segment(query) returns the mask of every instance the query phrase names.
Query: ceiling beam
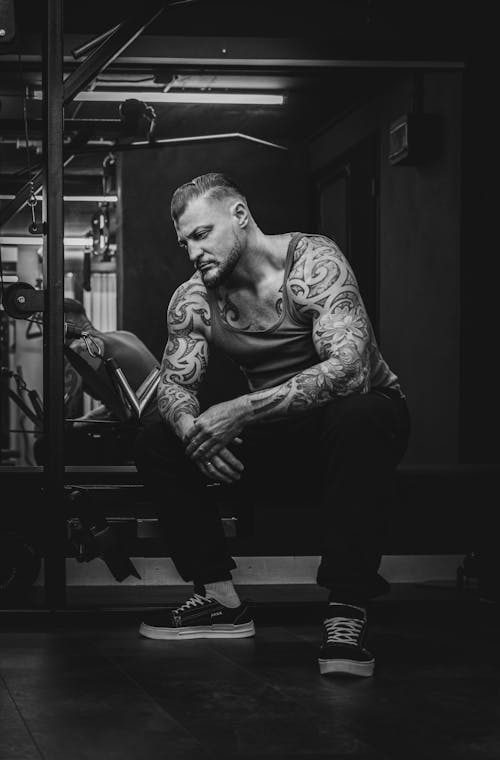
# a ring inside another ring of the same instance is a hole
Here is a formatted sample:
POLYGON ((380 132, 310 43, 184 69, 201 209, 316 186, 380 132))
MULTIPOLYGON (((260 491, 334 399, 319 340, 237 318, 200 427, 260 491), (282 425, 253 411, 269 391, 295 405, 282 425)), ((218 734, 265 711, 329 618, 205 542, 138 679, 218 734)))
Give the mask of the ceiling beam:
POLYGON ((105 39, 64 81, 63 90, 64 106, 74 99, 75 95, 85 88, 133 42, 168 6, 164 0, 157 0, 153 2, 146 3, 146 7, 142 9, 114 29, 105 39))
MULTIPOLYGON (((127 53, 114 58, 113 66, 136 66, 205 67, 275 69, 303 69, 396 68, 452 69, 463 68, 464 64, 462 57, 442 59, 428 56, 426 47, 423 43, 421 56, 408 58, 404 56, 394 57, 390 56, 390 41, 379 41, 381 54, 374 54, 373 47, 364 46, 368 55, 345 56, 332 57, 333 42, 298 38, 183 36, 141 35, 127 49, 127 53)), ((40 61, 39 40, 29 37, 24 40, 21 52, 24 65, 40 61)), ((87 41, 82 35, 65 35, 65 69, 69 71, 76 66, 71 50, 87 41)), ((17 53, 2 55, 2 61, 18 64, 17 53)), ((345 52, 346 43, 345 39, 342 46, 345 52)))

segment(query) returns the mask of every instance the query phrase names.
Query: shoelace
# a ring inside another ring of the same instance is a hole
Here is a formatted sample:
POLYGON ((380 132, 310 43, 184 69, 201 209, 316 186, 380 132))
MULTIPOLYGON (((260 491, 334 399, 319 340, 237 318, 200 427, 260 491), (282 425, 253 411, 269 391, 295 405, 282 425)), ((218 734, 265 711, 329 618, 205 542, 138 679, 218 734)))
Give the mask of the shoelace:
POLYGON ((207 598, 197 593, 195 593, 191 598, 186 601, 183 605, 173 611, 174 613, 178 613, 182 611, 190 609, 199 605, 203 605, 204 603, 208 601, 207 598))
POLYGON ((364 621, 345 617, 338 617, 325 620, 325 625, 327 632, 327 644, 346 644, 355 646, 359 646, 359 640, 362 632, 364 621))

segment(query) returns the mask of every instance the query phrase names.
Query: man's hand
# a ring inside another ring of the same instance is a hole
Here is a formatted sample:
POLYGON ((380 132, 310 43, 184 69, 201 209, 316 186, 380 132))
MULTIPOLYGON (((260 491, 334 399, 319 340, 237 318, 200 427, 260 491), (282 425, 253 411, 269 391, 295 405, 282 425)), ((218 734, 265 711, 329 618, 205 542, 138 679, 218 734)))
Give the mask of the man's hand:
POLYGON ((238 398, 212 406, 196 418, 193 425, 187 432, 185 440, 188 444, 186 448, 186 453, 194 461, 212 461, 232 441, 237 438, 253 415, 247 395, 238 398))
MULTIPOLYGON (((196 462, 197 466, 206 477, 215 482, 219 482, 232 483, 239 480, 244 469, 243 463, 227 448, 222 448, 210 461, 198 460, 196 462)), ((233 443, 240 444, 242 442, 240 438, 235 438, 233 443)))
MULTIPOLYGON (((227 448, 223 446, 211 459, 207 456, 197 457, 192 456, 186 451, 191 457, 205 477, 215 482, 221 482, 230 483, 239 480, 244 469, 243 463, 227 448)), ((196 433, 194 429, 197 420, 187 415, 180 420, 180 431, 183 442, 190 447, 190 442, 196 433)), ((231 442, 239 445, 242 443, 241 438, 235 437, 231 442)))

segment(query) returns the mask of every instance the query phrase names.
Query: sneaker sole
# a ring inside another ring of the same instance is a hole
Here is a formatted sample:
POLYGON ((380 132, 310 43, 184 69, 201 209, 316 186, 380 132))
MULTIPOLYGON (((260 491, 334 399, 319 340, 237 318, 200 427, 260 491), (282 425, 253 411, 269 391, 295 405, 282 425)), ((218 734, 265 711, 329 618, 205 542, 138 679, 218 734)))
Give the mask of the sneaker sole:
POLYGON ((373 659, 365 662, 361 662, 350 660, 331 660, 319 659, 318 662, 321 675, 333 674, 334 675, 351 675, 356 676, 369 677, 373 675, 374 671, 375 660, 373 659))
POLYGON ((253 621, 239 625, 226 625, 198 626, 179 628, 163 628, 150 626, 142 622, 139 631, 140 635, 151 639, 168 640, 208 638, 243 638, 250 637, 255 635, 255 629, 253 621))

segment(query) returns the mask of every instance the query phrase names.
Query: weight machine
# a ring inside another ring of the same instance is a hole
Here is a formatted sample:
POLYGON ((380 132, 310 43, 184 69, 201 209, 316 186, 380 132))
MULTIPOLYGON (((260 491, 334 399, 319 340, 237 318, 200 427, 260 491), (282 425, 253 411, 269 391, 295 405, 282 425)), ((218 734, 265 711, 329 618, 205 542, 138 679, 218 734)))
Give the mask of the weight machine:
MULTIPOLYGON (((64 425, 63 346, 69 326, 65 325, 63 310, 64 253, 63 170, 74 154, 90 137, 84 129, 67 147, 63 145, 64 128, 63 111, 65 106, 136 39, 162 12, 170 7, 196 1, 192 0, 151 1, 141 5, 140 10, 131 17, 86 45, 84 50, 74 51, 75 58, 88 53, 82 63, 63 81, 63 0, 48 0, 43 42, 43 168, 33 174, 13 199, 0 213, 0 227, 28 203, 33 212, 29 233, 43 235, 43 271, 44 291, 37 291, 26 283, 17 283, 4 294, 4 307, 16 318, 27 318, 35 313, 43 313, 43 389, 43 403, 37 411, 43 412, 44 430, 50 442, 47 460, 43 470, 43 499, 46 504, 46 533, 50 540, 45 548, 45 601, 48 608, 53 610, 66 608, 66 576, 65 565, 67 533, 67 497, 82 499, 82 494, 74 490, 68 495, 63 455, 64 425), (43 221, 38 223, 35 216, 36 192, 43 187, 43 221)), ((84 510, 87 516, 78 527, 80 542, 85 558, 99 555, 103 557, 118 580, 137 573, 127 557, 123 557, 108 525, 102 523, 102 519, 84 510)), ((107 368, 133 415, 139 414, 156 389, 159 373, 152 373, 138 395, 133 392, 120 369, 111 362, 107 368)), ((87 348, 91 347, 91 337, 87 336, 87 348)))
MULTIPOLYGON (((160 14, 172 7, 192 3, 198 0, 147 0, 133 16, 73 51, 76 60, 86 56, 80 65, 63 80, 63 45, 62 0, 48 0, 43 50, 43 168, 32 173, 28 166, 29 179, 13 199, 0 213, 0 227, 27 204, 31 207, 30 234, 43 235, 43 292, 21 282, 4 290, 4 304, 14 318, 36 322, 35 314, 43 314, 44 398, 40 406, 43 410, 44 432, 49 441, 48 458, 43 469, 43 499, 47 505, 47 533, 50 537, 45 554, 45 600, 50 610, 66 608, 66 588, 65 551, 68 535, 67 513, 68 503, 81 504, 87 520, 73 526, 73 534, 83 548, 76 557, 85 561, 94 556, 102 556, 116 579, 121 580, 134 572, 129 559, 123 556, 99 515, 92 513, 84 489, 68 492, 63 455, 64 431, 64 338, 71 335, 72 326, 64 321, 63 308, 64 257, 63 170, 74 156, 88 151, 86 144, 92 135, 92 126, 72 120, 78 131, 68 144, 63 144, 64 129, 63 110, 81 90, 85 88, 136 39, 160 14), (43 221, 37 221, 36 194, 43 187, 43 221)), ((120 127, 146 138, 138 141, 121 141, 112 151, 138 150, 196 141, 209 141, 231 138, 249 140, 278 150, 289 150, 285 146, 239 133, 227 133, 160 139, 155 139, 156 117, 153 109, 136 100, 128 100, 120 107, 120 120, 106 120, 106 127, 115 130, 120 127)), ((156 390, 160 371, 153 371, 134 394, 119 367, 110 360, 105 360, 106 368, 128 416, 138 418, 156 390)), ((93 351, 91 337, 80 334, 86 342, 89 353, 93 351)), ((109 146, 103 166, 105 176, 108 169, 109 146)), ((234 524, 230 525, 228 535, 232 535, 234 524)), ((99 148, 92 147, 91 152, 100 152, 99 148)))

